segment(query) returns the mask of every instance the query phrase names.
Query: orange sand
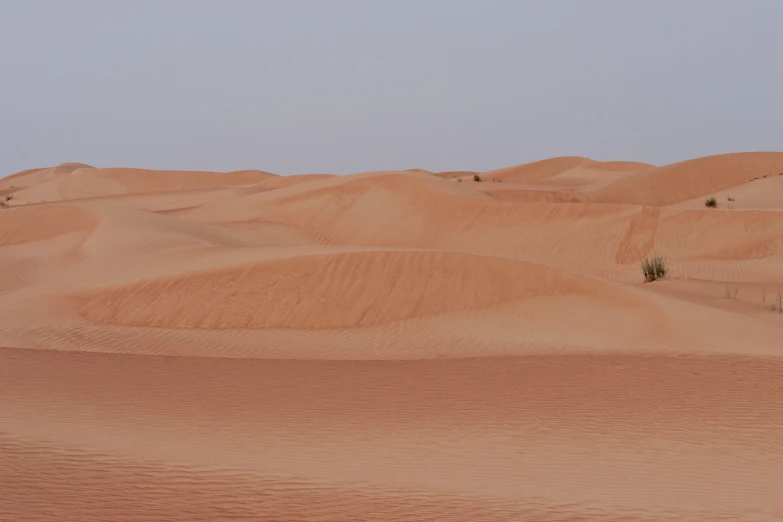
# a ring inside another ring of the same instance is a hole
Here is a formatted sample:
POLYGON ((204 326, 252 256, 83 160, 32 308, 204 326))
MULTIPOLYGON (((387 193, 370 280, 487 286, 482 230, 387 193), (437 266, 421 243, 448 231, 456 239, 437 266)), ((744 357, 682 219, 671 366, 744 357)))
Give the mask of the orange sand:
POLYGON ((483 173, 422 171, 374 172, 348 176, 308 175, 282 177, 256 170, 225 173, 96 168, 74 163, 22 172, 0 180, 0 234, 0 521, 300 520, 341 521, 538 521, 783 520, 783 315, 765 309, 783 289, 783 152, 718 155, 665 166, 563 157, 483 173), (639 262, 649 255, 665 255, 671 272, 666 279, 644 285, 639 262), (704 208, 708 196, 716 196, 718 209, 704 208))

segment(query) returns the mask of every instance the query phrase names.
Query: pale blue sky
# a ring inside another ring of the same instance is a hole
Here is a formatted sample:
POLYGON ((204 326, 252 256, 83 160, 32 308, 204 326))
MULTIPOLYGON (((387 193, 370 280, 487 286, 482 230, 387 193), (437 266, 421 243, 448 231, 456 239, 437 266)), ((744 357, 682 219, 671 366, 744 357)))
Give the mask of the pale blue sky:
POLYGON ((644 161, 660 164, 726 151, 783 150, 783 0, 538 1, 492 0, 214 0, 0 0, 0 174, 73 160, 94 165, 215 170, 260 169, 284 174, 314 172, 347 173, 379 169, 484 170, 560 155, 644 161))

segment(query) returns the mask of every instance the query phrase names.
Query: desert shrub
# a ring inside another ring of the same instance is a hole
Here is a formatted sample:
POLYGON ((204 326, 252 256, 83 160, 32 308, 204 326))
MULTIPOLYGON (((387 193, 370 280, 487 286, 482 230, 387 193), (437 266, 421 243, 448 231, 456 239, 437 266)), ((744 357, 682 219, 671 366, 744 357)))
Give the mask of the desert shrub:
POLYGON ((642 261, 641 266, 644 274, 645 282, 650 282, 664 278, 668 271, 665 258, 660 256, 655 256, 646 258, 642 261))
POLYGON ((770 312, 774 312, 778 313, 783 314, 783 296, 781 296, 780 290, 778 290, 776 299, 774 298, 770 301, 766 301, 766 291, 763 291, 763 295, 762 297, 765 309, 770 312))
POLYGON ((728 198, 727 196, 727 200, 730 202, 734 202, 735 200, 734 198, 729 196, 728 198))
POLYGON ((704 205, 706 206, 704 207, 715 208, 717 207, 717 201, 715 197, 711 197, 707 199, 706 198, 704 205))
POLYGON ((480 182, 482 181, 481 177, 477 174, 474 174, 473 177, 474 182, 480 182))

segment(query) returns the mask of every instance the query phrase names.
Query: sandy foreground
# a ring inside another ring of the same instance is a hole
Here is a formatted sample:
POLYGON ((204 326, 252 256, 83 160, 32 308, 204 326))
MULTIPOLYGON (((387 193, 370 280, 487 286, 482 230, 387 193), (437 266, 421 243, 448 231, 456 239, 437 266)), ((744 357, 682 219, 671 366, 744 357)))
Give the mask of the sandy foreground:
POLYGON ((783 521, 783 313, 777 312, 783 287, 783 153, 743 153, 707 157, 665 166, 563 157, 483 173, 406 171, 280 177, 260 170, 224 173, 92 168, 75 162, 0 178, 0 423, 0 521, 387 521, 542 521, 783 521), (664 280, 645 284, 639 262, 652 255, 666 256, 669 272, 664 280), (703 205, 713 195, 718 208, 703 205))

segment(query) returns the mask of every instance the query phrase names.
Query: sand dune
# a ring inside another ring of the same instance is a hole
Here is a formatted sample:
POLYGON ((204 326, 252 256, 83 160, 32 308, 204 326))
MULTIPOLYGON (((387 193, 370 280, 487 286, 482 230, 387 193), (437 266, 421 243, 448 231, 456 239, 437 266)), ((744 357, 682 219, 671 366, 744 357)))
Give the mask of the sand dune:
POLYGON ((629 205, 599 205, 584 203, 537 203, 499 202, 472 187, 482 184, 443 182, 431 177, 406 173, 374 173, 360 177, 336 178, 287 190, 259 193, 205 205, 185 212, 183 217, 221 224, 272 222, 314 232, 329 244, 439 249, 478 254, 492 254, 628 282, 639 281, 638 263, 647 255, 669 255, 674 274, 713 280, 726 268, 721 264, 728 259, 754 262, 752 266, 744 268, 744 279, 755 278, 759 269, 765 271, 757 277, 778 277, 780 264, 767 262, 781 253, 780 237, 783 214, 759 212, 687 212, 629 205), (688 272, 679 270, 680 264, 691 264, 688 272))
POLYGON ((60 235, 73 232, 81 232, 92 229, 98 226, 99 220, 88 211, 77 207, 61 206, 33 206, 4 210, 0 215, 0 246, 6 246, 20 243, 33 242, 60 235))
POLYGON ((81 311, 90 321, 174 328, 346 328, 434 315, 454 310, 472 310, 530 297, 564 293, 570 281, 543 267, 532 267, 521 262, 497 258, 484 258, 455 253, 406 251, 330 253, 319 256, 289 257, 213 272, 194 274, 174 280, 146 281, 91 298, 81 311))
MULTIPOLYGON (((43 181, 14 192, 14 205, 29 203, 37 203, 132 194, 178 191, 216 189, 239 186, 248 186, 267 180, 275 175, 259 171, 239 171, 226 173, 206 172, 112 168, 98 169, 84 165, 70 163, 61 165, 47 172, 43 181)), ((18 177, 23 181, 33 176, 44 177, 43 172, 39 171, 18 177)))
POLYGON ((598 190, 589 196, 591 201, 600 202, 629 203, 656 206, 666 205, 704 196, 744 184, 756 179, 777 176, 783 172, 783 153, 773 152, 764 153, 739 153, 705 157, 643 171, 635 176, 622 179, 598 190))
POLYGON ((725 210, 741 209, 752 210, 783 210, 783 172, 776 175, 770 175, 754 179, 746 183, 734 186, 730 188, 711 192, 707 195, 668 205, 672 208, 683 209, 701 209, 705 207, 705 200, 709 197, 715 197, 717 201, 717 209, 725 210))
POLYGON ((28 170, 0 179, 0 514, 0 520, 358 520, 639 520, 782 520, 783 450, 783 316, 777 308, 783 287, 783 153, 738 153, 661 166, 566 156, 487 172, 380 171, 344 176, 317 174, 279 177, 262 171, 206 172, 97 168, 78 163, 28 170), (644 284, 639 262, 652 255, 665 256, 670 271, 664 280, 644 284), (703 206, 710 195, 718 200, 717 209, 703 206))
POLYGON ((477 175, 482 183, 474 186, 480 191, 499 201, 519 202, 572 202, 585 200, 584 192, 595 190, 630 175, 653 168, 652 165, 634 162, 602 162, 580 157, 560 157, 481 173, 464 171, 437 173, 437 177, 454 180, 458 182, 473 182, 477 175))

